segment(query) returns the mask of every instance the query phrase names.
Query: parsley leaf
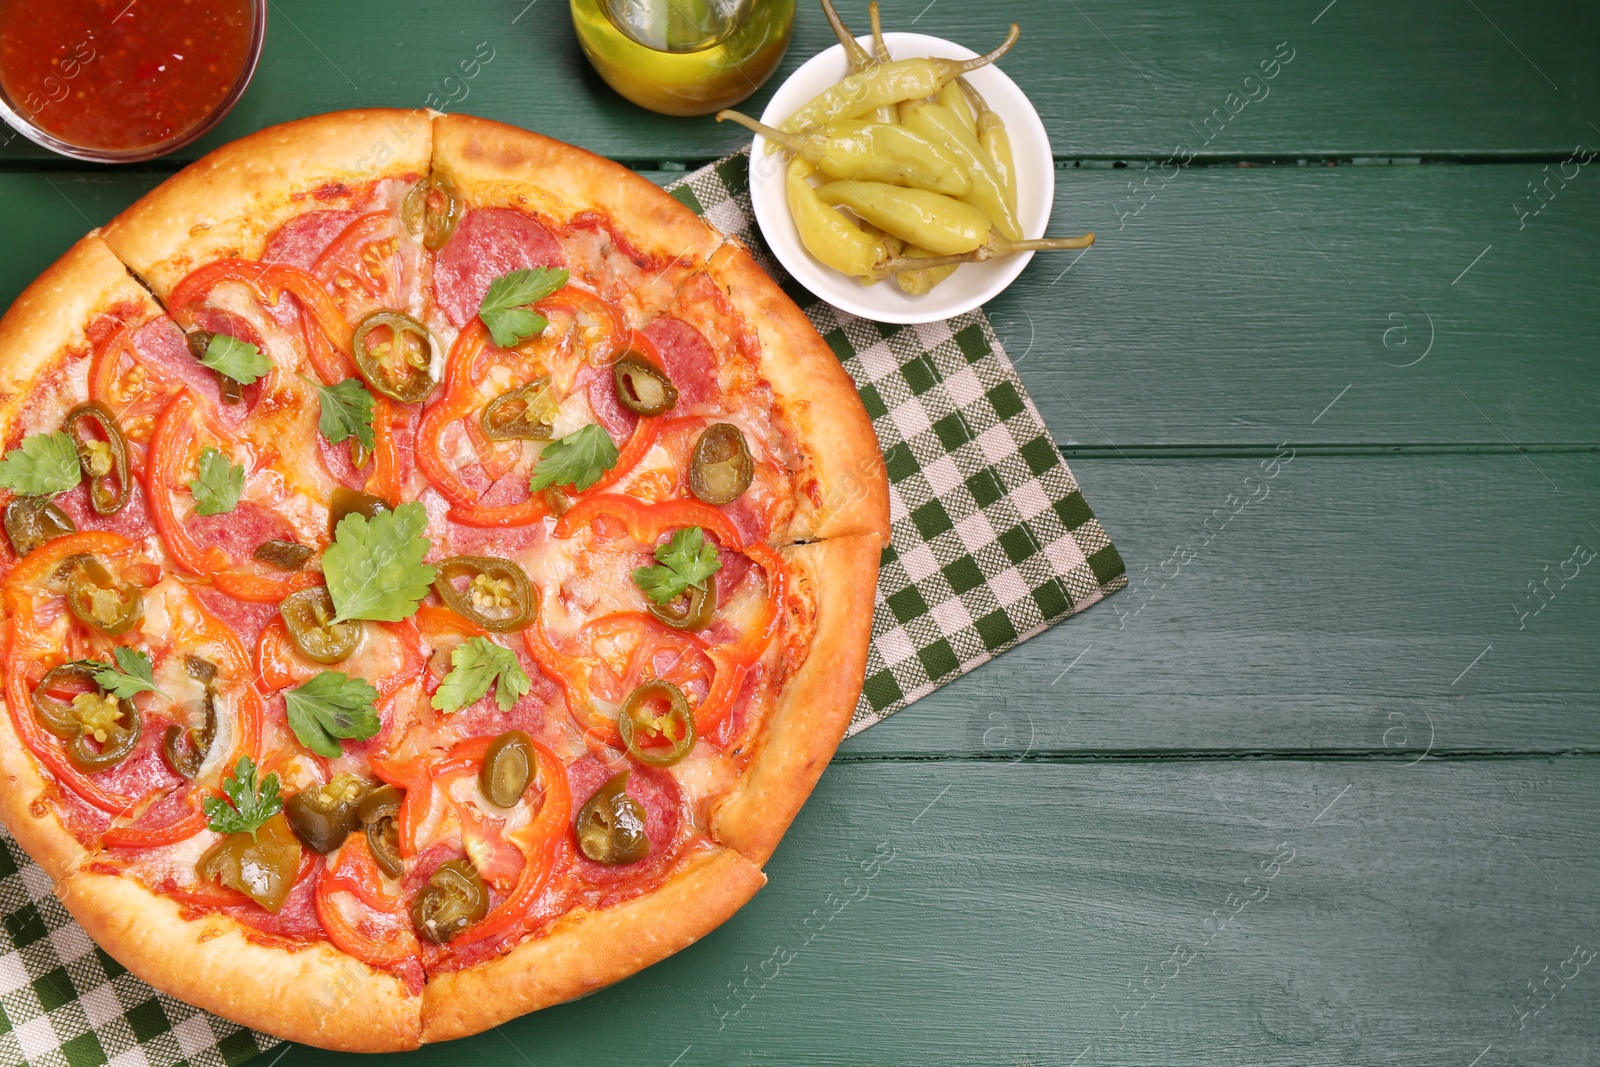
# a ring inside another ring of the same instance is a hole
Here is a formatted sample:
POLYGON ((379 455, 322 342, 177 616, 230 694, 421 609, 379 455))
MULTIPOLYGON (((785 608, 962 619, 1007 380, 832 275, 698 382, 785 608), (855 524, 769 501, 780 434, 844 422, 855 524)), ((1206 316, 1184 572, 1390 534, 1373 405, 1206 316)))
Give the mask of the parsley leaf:
POLYGON ((279 780, 276 772, 269 773, 257 789, 256 768, 249 756, 241 756, 231 778, 224 780, 222 787, 232 804, 216 796, 206 796, 201 804, 211 830, 220 833, 229 834, 249 832, 253 838, 259 828, 282 809, 284 803, 279 795, 279 780))
POLYGON ((373 425, 374 399, 359 379, 351 378, 329 387, 303 375, 303 379, 317 390, 320 403, 318 430, 330 444, 337 444, 354 436, 366 450, 376 448, 373 425))
POLYGON ((166 696, 154 685, 152 660, 145 652, 118 646, 113 649, 114 667, 99 663, 93 665, 99 669, 94 676, 95 683, 120 700, 129 699, 140 692, 154 692, 166 696))
POLYGON ((208 445, 200 454, 197 465, 197 478, 187 483, 195 500, 197 515, 212 515, 232 512, 237 505, 243 490, 245 472, 243 466, 232 464, 226 454, 208 445))
POLYGON ((548 323, 545 316, 524 306, 553 294, 567 284, 569 273, 566 269, 550 269, 541 267, 511 271, 499 277, 488 287, 480 306, 479 317, 489 329, 496 345, 506 349, 512 347, 528 337, 543 331, 548 323))
POLYGON ((343 754, 339 739, 365 740, 376 735, 381 726, 375 703, 379 695, 377 690, 367 682, 336 671, 323 671, 305 683, 285 693, 287 719, 300 743, 313 752, 328 758, 337 758, 343 754))
POLYGON ((225 334, 217 333, 211 337, 204 355, 200 358, 200 362, 221 374, 243 385, 252 384, 271 370, 273 366, 272 361, 260 352, 258 347, 225 334))
POLYGON ((535 492, 555 486, 569 486, 580 491, 588 488, 617 463, 619 453, 608 432, 598 424, 589 424, 570 434, 547 444, 536 462, 530 481, 530 491, 535 492))
POLYGON ((21 495, 49 495, 71 490, 81 480, 81 468, 75 444, 69 435, 60 431, 49 434, 36 434, 25 437, 19 447, 8 452, 0 462, 0 485, 14 490, 21 495))
POLYGON ((329 593, 338 612, 334 622, 362 619, 396 622, 411 616, 428 592, 437 572, 422 562, 432 545, 423 532, 429 523, 423 504, 412 500, 389 512, 381 512, 368 519, 357 513, 348 514, 338 525, 335 540, 324 552, 323 568, 329 593))
POLYGON ((658 561, 657 565, 635 568, 632 577, 645 594, 658 604, 667 604, 690 588, 704 589, 705 580, 722 568, 714 546, 705 542, 703 531, 698 525, 677 530, 668 543, 655 547, 654 558, 658 561))
POLYGON ((514 652, 483 637, 473 637, 457 646, 451 656, 452 669, 445 678, 432 699, 432 707, 448 712, 453 712, 476 702, 494 685, 496 690, 496 701, 501 711, 509 711, 530 688, 531 682, 514 652))

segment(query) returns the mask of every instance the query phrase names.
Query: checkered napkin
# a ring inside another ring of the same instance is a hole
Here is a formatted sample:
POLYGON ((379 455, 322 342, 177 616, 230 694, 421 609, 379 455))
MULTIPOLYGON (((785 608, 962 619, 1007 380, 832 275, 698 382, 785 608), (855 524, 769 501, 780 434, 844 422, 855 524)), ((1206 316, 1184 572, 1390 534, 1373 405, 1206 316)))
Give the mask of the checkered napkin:
MULTIPOLYGON (((1085 500, 981 310, 942 323, 913 327, 886 326, 845 315, 797 288, 760 240, 747 192, 748 150, 692 173, 669 190, 723 232, 741 238, 804 309, 857 384, 884 452, 891 485, 892 544, 883 553, 865 687, 850 729, 854 734, 1127 584, 1123 562, 1085 500)), ((51 894, 50 880, 12 840, 0 833, 0 1067, 235 1065, 279 1043, 151 990, 92 943, 51 894)))
POLYGON ((755 224, 748 188, 748 148, 669 185, 669 191, 723 233, 740 238, 808 315, 855 381, 882 447, 890 481, 892 539, 882 558, 866 680, 849 732, 853 735, 1128 583, 1123 562, 1091 510, 981 309, 940 323, 900 327, 852 317, 818 300, 793 282, 770 253, 755 224))

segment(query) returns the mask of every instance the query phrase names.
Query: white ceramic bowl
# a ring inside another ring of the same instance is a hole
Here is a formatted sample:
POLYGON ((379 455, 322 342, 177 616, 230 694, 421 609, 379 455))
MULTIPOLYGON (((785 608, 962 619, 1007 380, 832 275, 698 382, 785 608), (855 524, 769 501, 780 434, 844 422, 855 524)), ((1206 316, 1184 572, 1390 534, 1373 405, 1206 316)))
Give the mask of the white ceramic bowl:
MULTIPOLYGON (((766 154, 767 139, 756 136, 751 154, 750 185, 753 209, 769 247, 791 275, 816 296, 851 314, 885 323, 918 323, 942 320, 976 308, 1005 289, 1023 271, 1033 253, 1018 254, 979 264, 966 264, 928 294, 910 297, 891 279, 868 287, 817 262, 803 247, 789 210, 785 192, 784 154, 766 154)), ((1054 197, 1054 166, 1046 131, 1035 109, 1017 85, 995 65, 988 65, 966 76, 1005 123, 1012 144, 1017 173, 1019 222, 1026 237, 1044 236, 1054 197)), ((761 119, 769 125, 778 126, 809 100, 850 73, 842 44, 833 46, 806 62, 774 94, 761 119)), ((932 57, 966 59, 977 53, 952 42, 918 33, 885 33, 885 39, 894 58, 932 57)), ((860 41, 871 49, 870 37, 860 41)))

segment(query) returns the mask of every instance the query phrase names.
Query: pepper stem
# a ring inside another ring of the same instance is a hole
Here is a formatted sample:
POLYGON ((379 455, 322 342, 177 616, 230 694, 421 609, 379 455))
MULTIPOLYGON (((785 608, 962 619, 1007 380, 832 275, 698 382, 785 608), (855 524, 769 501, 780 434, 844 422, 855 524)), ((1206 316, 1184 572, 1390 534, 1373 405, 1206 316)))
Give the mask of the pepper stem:
POLYGON ((1008 241, 1000 234, 991 232, 991 244, 996 255, 1005 255, 1019 252, 1072 250, 1087 248, 1095 244, 1095 235, 1091 232, 1078 237, 1046 238, 1015 241, 1008 241))
POLYGON ((716 118, 718 122, 730 120, 742 125, 797 154, 801 154, 800 139, 794 135, 774 128, 735 110, 724 110, 717 113, 716 118))
POLYGON ((891 62, 891 56, 882 32, 880 9, 878 0, 873 0, 869 5, 869 15, 876 56, 879 64, 891 62))
POLYGON ((967 73, 993 63, 1010 51, 1020 37, 1020 28, 1017 23, 1012 23, 1006 38, 998 47, 989 53, 972 59, 950 63, 957 73, 951 77, 967 73))
POLYGON ((821 5, 825 15, 844 49, 854 74, 867 69, 875 64, 872 58, 859 43, 845 25, 836 10, 832 0, 821 0, 821 5))
POLYGON ((1075 237, 1033 239, 1011 242, 992 230, 989 243, 969 252, 923 258, 902 256, 887 257, 875 264, 871 276, 876 280, 883 280, 899 273, 988 261, 993 258, 1022 252, 1071 250, 1088 248, 1095 243, 1095 234, 1089 233, 1075 237))
POLYGON ((896 274, 985 261, 993 257, 994 251, 988 246, 982 246, 970 252, 921 258, 901 256, 888 257, 875 264, 871 276, 876 280, 886 279, 896 274))

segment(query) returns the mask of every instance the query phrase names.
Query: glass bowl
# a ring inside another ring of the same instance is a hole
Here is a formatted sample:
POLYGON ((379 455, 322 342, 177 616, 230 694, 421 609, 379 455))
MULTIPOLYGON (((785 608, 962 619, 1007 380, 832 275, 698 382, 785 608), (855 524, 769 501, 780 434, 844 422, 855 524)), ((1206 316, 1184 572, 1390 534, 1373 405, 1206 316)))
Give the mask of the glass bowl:
POLYGON ((257 67, 265 38, 268 0, 248 0, 251 37, 238 77, 230 90, 210 113, 191 127, 151 145, 122 149, 87 147, 68 142, 36 125, 0 85, 0 119, 29 140, 57 154, 89 162, 112 163, 139 162, 159 157, 192 143, 210 131, 232 110, 247 88, 257 67))

